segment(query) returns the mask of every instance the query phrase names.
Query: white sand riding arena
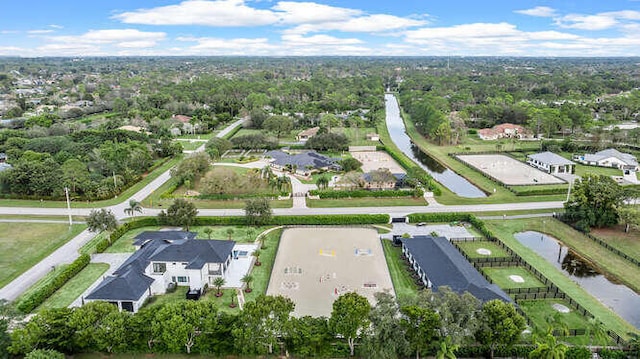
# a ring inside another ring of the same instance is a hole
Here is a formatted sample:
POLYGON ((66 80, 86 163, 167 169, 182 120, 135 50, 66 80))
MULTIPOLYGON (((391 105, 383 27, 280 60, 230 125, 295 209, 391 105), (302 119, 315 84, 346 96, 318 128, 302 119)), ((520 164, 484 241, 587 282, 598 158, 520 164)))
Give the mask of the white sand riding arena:
POLYGON ((393 294, 393 287, 380 240, 376 230, 364 228, 346 228, 311 227, 286 229, 282 235, 267 291, 267 295, 281 295, 291 298, 295 304, 294 315, 298 317, 307 315, 314 316, 330 316, 333 302, 340 294, 354 291, 366 297, 370 303, 375 304, 373 293, 386 290, 393 294))
POLYGON ((509 156, 494 154, 486 155, 459 155, 458 158, 464 162, 480 171, 485 173, 506 185, 523 185, 546 184, 561 184, 566 182, 561 179, 532 167, 509 156))

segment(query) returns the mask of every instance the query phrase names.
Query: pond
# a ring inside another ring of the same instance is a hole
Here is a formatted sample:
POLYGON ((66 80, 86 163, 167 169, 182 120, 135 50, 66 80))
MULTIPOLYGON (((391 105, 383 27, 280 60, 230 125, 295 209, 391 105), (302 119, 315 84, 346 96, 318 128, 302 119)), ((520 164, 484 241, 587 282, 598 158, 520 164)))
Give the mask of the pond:
POLYGON ((640 329, 640 296, 632 290, 626 286, 606 277, 588 262, 553 237, 534 231, 526 231, 513 234, 516 239, 552 264, 589 293, 635 327, 640 329))
POLYGON ((400 115, 399 107, 396 99, 393 94, 385 94, 386 120, 387 127, 391 138, 398 148, 410 158, 417 163, 437 181, 450 190, 461 197, 474 198, 487 197, 484 192, 461 176, 444 166, 427 154, 423 152, 416 146, 412 143, 410 138, 406 133, 404 123, 400 115))

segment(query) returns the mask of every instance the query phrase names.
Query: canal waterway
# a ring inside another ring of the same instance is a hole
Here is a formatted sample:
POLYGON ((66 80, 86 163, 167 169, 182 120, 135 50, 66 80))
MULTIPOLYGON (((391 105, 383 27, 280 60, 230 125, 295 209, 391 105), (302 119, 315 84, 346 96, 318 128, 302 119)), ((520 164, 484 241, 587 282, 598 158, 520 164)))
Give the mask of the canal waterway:
POLYGON ((444 186, 459 196, 470 198, 476 198, 487 197, 484 192, 461 176, 444 166, 424 152, 412 143, 410 138, 406 133, 406 129, 400 114, 399 106, 396 97, 392 94, 385 94, 386 119, 386 123, 390 136, 392 140, 400 150, 417 163, 437 181, 444 186))
POLYGON ((608 278, 596 269, 592 265, 553 237, 534 231, 527 231, 513 234, 517 240, 534 251, 565 274, 572 280, 635 327, 640 329, 640 295, 626 286, 608 278))

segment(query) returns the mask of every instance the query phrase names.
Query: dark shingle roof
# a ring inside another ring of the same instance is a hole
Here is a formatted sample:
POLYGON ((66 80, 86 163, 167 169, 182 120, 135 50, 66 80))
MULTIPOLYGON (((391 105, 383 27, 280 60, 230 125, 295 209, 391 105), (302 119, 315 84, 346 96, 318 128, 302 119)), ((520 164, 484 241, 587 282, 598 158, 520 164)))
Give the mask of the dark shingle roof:
POLYGON ((123 301, 136 301, 140 299, 154 281, 155 280, 132 268, 127 271, 117 276, 112 276, 108 277, 95 288, 85 299, 107 300, 114 301, 120 300, 123 301))
POLYGON ((160 239, 163 240, 173 241, 177 240, 194 239, 197 234, 196 232, 178 231, 146 231, 141 233, 136 236, 133 245, 140 246, 150 240, 160 239))
POLYGON ((165 261, 188 262, 187 269, 196 269, 201 268, 206 263, 222 263, 230 256, 235 243, 234 241, 212 240, 188 240, 178 244, 168 245, 154 252, 149 259, 152 261, 165 261))
POLYGON ((302 170, 308 167, 315 168, 322 168, 334 166, 337 166, 338 160, 320 154, 314 151, 308 151, 293 155, 290 155, 282 151, 274 150, 266 153, 265 155, 274 159, 274 163, 283 167, 289 165, 296 165, 298 169, 302 170))
POLYGON ((445 237, 416 236, 412 238, 402 239, 402 242, 427 275, 435 290, 441 286, 448 286, 456 292, 461 293, 467 291, 482 301, 497 299, 510 302, 511 298, 497 286, 488 282, 445 237))

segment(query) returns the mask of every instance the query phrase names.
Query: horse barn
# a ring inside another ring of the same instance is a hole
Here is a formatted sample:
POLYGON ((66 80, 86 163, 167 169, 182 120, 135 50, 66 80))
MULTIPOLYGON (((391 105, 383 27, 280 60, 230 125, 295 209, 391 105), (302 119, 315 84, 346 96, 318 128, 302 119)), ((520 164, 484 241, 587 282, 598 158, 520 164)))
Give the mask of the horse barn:
POLYGON ((403 254, 408 258, 409 262, 426 287, 431 288, 435 291, 441 286, 447 286, 457 293, 462 293, 467 291, 477 298, 484 302, 497 299, 507 302, 512 302, 511 298, 496 285, 488 282, 458 250, 445 237, 416 236, 401 239, 403 254))

